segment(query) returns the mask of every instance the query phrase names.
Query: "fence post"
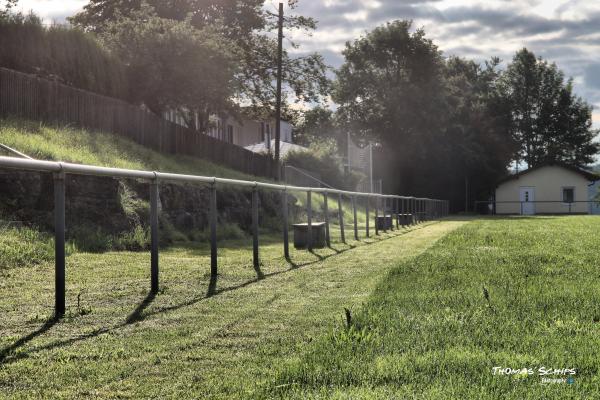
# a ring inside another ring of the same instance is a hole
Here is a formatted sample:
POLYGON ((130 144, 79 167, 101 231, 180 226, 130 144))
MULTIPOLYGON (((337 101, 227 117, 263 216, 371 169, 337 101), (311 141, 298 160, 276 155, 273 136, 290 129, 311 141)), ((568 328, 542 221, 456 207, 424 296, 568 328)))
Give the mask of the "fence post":
POLYGON ((54 195, 55 253, 55 316, 58 317, 64 315, 66 307, 65 304, 65 176, 64 172, 54 173, 54 195))
POLYGON ((310 252, 313 248, 312 243, 312 193, 309 189, 309 191, 307 191, 307 206, 306 204, 307 210, 307 247, 310 252))
POLYGON ((286 188, 282 192, 282 205, 283 227, 283 234, 284 252, 284 256, 286 259, 290 259, 289 252, 289 240, 288 236, 289 232, 288 215, 288 198, 286 188))
POLYGON ((331 247, 330 238, 329 220, 328 201, 328 194, 326 190, 325 192, 323 192, 324 207, 324 211, 325 217, 324 215, 325 223, 325 227, 326 243, 328 247, 331 247))
POLYGON ((521 200, 520 205, 520 214, 523 215, 523 203, 521 200))
POLYGON ((365 209, 366 217, 366 237, 369 238, 370 236, 370 218, 369 211, 370 213, 369 207, 370 199, 368 195, 366 198, 366 205, 365 209))
POLYGON ((394 231, 394 219, 393 217, 395 204, 393 198, 390 198, 388 202, 388 200, 386 200, 386 203, 389 203, 390 213, 390 230, 394 231))
POLYGON ((378 216, 379 218, 379 198, 376 194, 375 199, 375 235, 379 235, 378 216))
POLYGON ((358 235, 357 216, 356 200, 356 196, 352 196, 353 217, 354 237, 357 242, 359 239, 358 235))
POLYGON ((217 258, 217 197, 216 186, 214 182, 210 188, 210 201, 209 199, 210 207, 209 216, 210 234, 211 256, 211 276, 216 277, 218 273, 217 258))
POLYGON ((345 245, 346 241, 345 238, 344 223, 343 208, 342 195, 340 192, 338 195, 338 214, 340 229, 341 240, 345 245))
POLYGON ((398 198, 394 198, 395 208, 395 213, 394 211, 395 216, 394 216, 396 226, 396 230, 400 228, 399 219, 400 201, 400 199, 398 198))
POLYGON ((150 184, 150 216, 151 250, 151 293, 157 293, 159 289, 159 266, 158 233, 158 207, 159 193, 158 180, 155 178, 150 184))
POLYGON ((383 213, 383 222, 384 220, 383 227, 384 233, 387 233, 387 198, 383 197, 382 203, 383 203, 382 209, 383 213))
POLYGON ((258 235, 259 215, 258 211, 259 205, 259 195, 257 186, 255 186, 252 191, 252 223, 253 245, 253 265, 256 270, 259 266, 259 240, 258 235))

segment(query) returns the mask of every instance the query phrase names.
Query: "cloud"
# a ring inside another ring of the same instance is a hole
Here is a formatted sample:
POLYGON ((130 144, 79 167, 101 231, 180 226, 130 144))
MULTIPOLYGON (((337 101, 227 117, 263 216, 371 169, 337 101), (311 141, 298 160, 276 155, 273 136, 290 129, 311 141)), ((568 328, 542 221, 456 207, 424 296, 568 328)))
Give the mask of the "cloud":
MULTIPOLYGON (((286 9, 286 13, 297 13, 315 18, 318 22, 318 30, 310 37, 299 34, 285 33, 289 37, 302 45, 299 50, 290 49, 291 52, 302 53, 317 51, 323 54, 328 64, 337 67, 343 63, 342 51, 346 42, 353 40, 387 21, 399 19, 413 19, 415 28, 422 27, 445 54, 472 58, 481 61, 495 55, 508 62, 519 48, 527 47, 538 55, 555 62, 567 75, 574 77, 576 93, 600 107, 600 64, 597 57, 600 52, 600 1, 582 0, 338 0, 300 0, 296 10, 286 9)), ((19 6, 23 11, 33 10, 49 21, 61 22, 83 8, 88 0, 21 0, 19 6)), ((275 10, 277 0, 266 0, 266 7, 275 10)), ((600 118, 597 112, 593 118, 600 118)))
POLYGON ((26 13, 30 11, 33 11, 45 20, 46 23, 55 22, 62 23, 66 21, 66 17, 71 16, 80 11, 88 2, 87 0, 62 0, 58 1, 54 0, 20 0, 17 5, 16 9, 26 13))
MULTIPOLYGON (((318 30, 311 39, 298 38, 304 48, 313 51, 326 50, 325 57, 331 65, 340 66, 344 58, 331 52, 341 52, 345 41, 352 40, 389 20, 402 19, 413 19, 415 28, 423 26, 428 37, 432 39, 446 55, 456 55, 482 61, 496 55, 508 63, 516 51, 524 47, 557 64, 567 75, 573 77, 576 92, 591 103, 600 106, 600 64, 596 56, 600 53, 600 2, 584 0, 559 1, 553 0, 441 0, 433 1, 399 0, 360 1, 356 0, 340 1, 320 2, 309 0, 301 0, 298 12, 314 17, 319 21, 318 30), (360 19, 349 21, 343 15, 350 13, 361 15, 360 19)), ((598 123, 599 114, 595 113, 594 118, 598 123)))
POLYGON ((600 63, 594 63, 588 65, 585 69, 585 83, 589 88, 596 89, 600 90, 600 63))

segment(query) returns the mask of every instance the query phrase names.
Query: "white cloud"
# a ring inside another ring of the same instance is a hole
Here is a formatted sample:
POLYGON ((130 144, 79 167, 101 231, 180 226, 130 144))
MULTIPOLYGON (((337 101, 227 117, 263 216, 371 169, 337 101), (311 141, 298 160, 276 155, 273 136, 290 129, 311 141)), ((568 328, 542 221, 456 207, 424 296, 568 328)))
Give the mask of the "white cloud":
MULTIPOLYGON (((326 0, 322 1, 300 0, 299 6, 294 12, 313 17, 319 21, 318 31, 311 37, 287 34, 302 45, 301 51, 321 51, 332 65, 337 66, 343 61, 341 55, 345 42, 356 38, 388 20, 399 19, 413 19, 415 27, 424 27, 428 35, 444 52, 482 60, 496 55, 508 62, 515 51, 524 46, 558 64, 568 75, 574 77, 576 92, 600 108, 600 87, 595 72, 600 73, 597 56, 600 52, 600 35, 596 29, 600 24, 600 1, 582 0, 326 0)), ((64 22, 66 17, 74 14, 82 9, 88 0, 20 0, 18 9, 25 11, 33 10, 47 22, 64 22)), ((279 0, 267 0, 266 7, 274 10, 279 0)), ((600 110, 594 112, 594 122, 600 127, 600 110)))
POLYGON ((67 17, 73 15, 82 9, 88 2, 87 0, 20 0, 17 5, 16 9, 26 13, 30 11, 34 11, 38 15, 47 23, 56 22, 64 22, 67 17))

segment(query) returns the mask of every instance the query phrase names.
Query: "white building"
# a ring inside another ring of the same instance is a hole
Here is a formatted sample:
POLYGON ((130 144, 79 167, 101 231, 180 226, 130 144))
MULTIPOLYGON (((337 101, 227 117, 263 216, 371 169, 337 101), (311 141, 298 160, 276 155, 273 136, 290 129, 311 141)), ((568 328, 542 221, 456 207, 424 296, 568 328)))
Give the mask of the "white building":
MULTIPOLYGON (((242 117, 239 120, 231 116, 225 117, 220 117, 216 115, 209 116, 210 126, 206 133, 207 135, 241 147, 245 147, 259 143, 265 143, 268 148, 271 142, 275 139, 275 127, 276 123, 275 119, 258 120, 242 117)), ((289 122, 281 121, 281 133, 280 140, 283 142, 292 143, 293 126, 289 122)), ((166 119, 175 123, 186 126, 184 120, 176 112, 172 111, 164 114, 166 119)))
POLYGON ((559 163, 549 163, 533 167, 516 174, 507 177, 498 184, 495 193, 496 214, 521 214, 525 215, 544 214, 565 214, 569 213, 586 214, 593 212, 591 191, 590 187, 596 184, 600 177, 593 173, 579 168, 559 163))

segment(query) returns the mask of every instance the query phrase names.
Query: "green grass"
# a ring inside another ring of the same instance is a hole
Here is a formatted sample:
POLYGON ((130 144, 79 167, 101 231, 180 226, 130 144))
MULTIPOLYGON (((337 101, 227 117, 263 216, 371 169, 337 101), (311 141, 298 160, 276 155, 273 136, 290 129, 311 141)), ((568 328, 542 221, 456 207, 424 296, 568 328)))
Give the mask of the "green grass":
POLYGON ((41 233, 37 230, 33 228, 16 226, 0 220, 0 271, 4 269, 37 265, 54 260, 54 246, 52 238, 47 234, 41 233))
MULTIPOLYGON (((274 373, 290 358, 301 351, 323 332, 333 329, 343 315, 343 307, 358 308, 386 273, 403 260, 412 258, 424 251, 438 239, 465 222, 449 221, 422 225, 412 230, 395 231, 379 238, 343 244, 335 239, 332 248, 310 252, 292 250, 291 263, 282 258, 282 244, 278 237, 261 236, 261 271, 252 268, 251 240, 231 240, 221 244, 219 255, 220 272, 217 280, 211 283, 209 272, 209 250, 206 242, 160 251, 161 292, 149 298, 149 254, 145 252, 73 253, 67 258, 67 315, 58 322, 51 320, 53 300, 53 264, 47 263, 0 271, 0 398, 233 398, 255 398, 274 378, 274 373)), ((334 239, 340 234, 334 229, 334 239)))
POLYGON ((591 216, 553 217, 486 219, 470 223, 439 241, 435 246, 415 259, 409 259, 394 268, 378 285, 364 306, 354 312, 349 326, 342 321, 280 367, 275 379, 265 386, 263 395, 290 398, 433 398, 484 399, 597 398, 600 388, 600 243, 600 218, 591 216), (538 374, 540 366, 549 369, 575 368, 574 383, 543 384, 538 374), (493 367, 533 370, 533 375, 508 376, 493 375, 493 367))
MULTIPOLYGON (((225 178, 272 182, 267 178, 248 175, 195 157, 166 155, 147 148, 117 135, 72 128, 65 126, 55 127, 37 122, 14 119, 0 119, 0 143, 4 144, 37 159, 61 161, 101 166, 132 169, 151 170, 174 173, 214 176, 225 178)), ((358 223, 364 226, 366 219, 363 202, 359 200, 357 215, 358 223)), ((344 205, 344 216, 346 225, 352 220, 351 203, 345 198, 344 205)), ((314 210, 320 210, 323 206, 322 195, 314 194, 312 200, 314 210)), ((298 206, 306 207, 306 194, 299 192, 291 192, 297 199, 298 206)), ((331 210, 337 209, 337 197, 329 199, 329 206, 331 210)))
POLYGON ((53 160, 110 167, 133 169, 152 170, 167 172, 252 180, 258 178, 195 157, 166 155, 147 148, 121 136, 99 132, 93 132, 83 129, 70 128, 65 126, 55 127, 36 122, 13 119, 0 119, 0 142, 36 159, 53 160))

